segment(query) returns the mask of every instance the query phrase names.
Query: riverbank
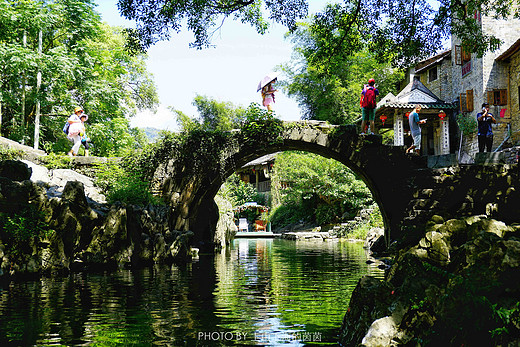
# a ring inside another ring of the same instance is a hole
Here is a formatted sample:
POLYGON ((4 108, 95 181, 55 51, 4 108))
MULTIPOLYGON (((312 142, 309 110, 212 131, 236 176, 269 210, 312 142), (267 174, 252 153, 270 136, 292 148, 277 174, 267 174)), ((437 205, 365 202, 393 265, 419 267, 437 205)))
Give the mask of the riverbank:
POLYGON ((141 206, 118 204, 106 204, 103 196, 88 177, 78 174, 71 170, 49 170, 30 162, 9 160, 0 162, 0 210, 2 229, 0 236, 0 277, 7 276, 52 273, 65 273, 87 269, 110 269, 159 263, 170 263, 174 261, 190 259, 196 250, 192 250, 189 244, 193 232, 172 230, 169 226, 170 209, 166 206, 155 205, 141 206))
POLYGON ((517 279, 520 274, 520 225, 510 225, 488 218, 484 215, 444 221, 441 216, 435 216, 429 223, 425 235, 413 246, 400 250, 383 281, 369 277, 362 278, 354 291, 345 315, 340 335, 340 342, 342 346, 451 346, 516 346, 520 344, 520 283, 517 279))

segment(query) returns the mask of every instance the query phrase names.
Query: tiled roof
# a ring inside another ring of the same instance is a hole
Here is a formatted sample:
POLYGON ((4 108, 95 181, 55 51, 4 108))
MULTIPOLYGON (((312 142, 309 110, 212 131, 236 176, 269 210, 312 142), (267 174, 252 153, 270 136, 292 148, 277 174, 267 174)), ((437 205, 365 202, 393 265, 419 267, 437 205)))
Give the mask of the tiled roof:
POLYGON ((419 79, 415 78, 396 96, 397 101, 410 93, 415 90, 418 90, 426 94, 439 102, 444 102, 440 99, 423 84, 419 79))
MULTIPOLYGON (((423 109, 457 109, 458 105, 457 104, 445 103, 419 103, 423 109)), ((409 103, 390 102, 392 103, 387 103, 379 105, 378 109, 390 108, 405 109, 412 109, 413 105, 409 103)))
POLYGON ((273 153, 261 157, 247 163, 243 166, 241 167, 243 168, 260 165, 261 166, 266 165, 274 161, 277 153, 273 153))
POLYGON ((451 49, 449 49, 429 58, 418 63, 415 67, 415 72, 418 73, 441 62, 444 59, 451 56, 451 49))
POLYGON ((495 59, 498 61, 503 61, 507 60, 514 54, 520 50, 520 39, 519 39, 514 43, 505 51, 499 56, 495 59))

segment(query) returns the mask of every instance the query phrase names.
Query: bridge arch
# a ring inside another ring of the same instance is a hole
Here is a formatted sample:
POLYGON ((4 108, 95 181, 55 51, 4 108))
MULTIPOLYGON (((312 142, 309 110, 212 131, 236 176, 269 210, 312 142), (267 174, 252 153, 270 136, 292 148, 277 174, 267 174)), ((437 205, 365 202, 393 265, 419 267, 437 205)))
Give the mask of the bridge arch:
MULTIPOLYGON (((469 193, 462 183, 478 185, 482 182, 474 182, 479 168, 469 169, 465 168, 433 170, 427 167, 425 157, 415 157, 406 155, 403 147, 383 145, 381 137, 377 135, 362 136, 358 134, 355 126, 331 126, 324 122, 285 122, 277 141, 268 140, 251 143, 244 140, 243 134, 236 132, 230 137, 226 148, 219 152, 219 165, 211 165, 203 166, 186 174, 189 162, 170 159, 158 166, 154 178, 154 183, 172 208, 170 225, 173 230, 193 230, 195 245, 208 251, 214 248, 213 241, 215 227, 218 220, 218 210, 213 200, 223 182, 239 168, 248 162, 264 155, 281 151, 296 150, 309 152, 337 160, 355 172, 366 184, 380 209, 383 219, 387 244, 392 240, 404 241, 411 235, 414 239, 420 235, 414 230, 423 229, 433 214, 440 214, 445 217, 485 213, 487 206, 486 199, 496 204, 495 197, 487 191, 474 190, 469 193), (471 194, 475 194, 484 200, 476 204, 471 194), (458 185, 462 189, 455 189, 458 185)), ((520 207, 520 186, 513 195, 520 207)))

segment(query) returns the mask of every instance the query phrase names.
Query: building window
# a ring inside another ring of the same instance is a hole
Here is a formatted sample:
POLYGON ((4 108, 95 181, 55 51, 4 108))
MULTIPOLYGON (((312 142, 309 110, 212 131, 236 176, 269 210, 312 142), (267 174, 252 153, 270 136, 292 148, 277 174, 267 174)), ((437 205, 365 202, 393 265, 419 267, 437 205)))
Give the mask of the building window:
POLYGON ((461 93, 460 96, 460 111, 463 112, 471 112, 475 109, 473 107, 474 103, 473 90, 467 90, 466 93, 461 93))
POLYGON ((491 91, 487 91, 487 101, 490 105, 501 106, 507 105, 507 90, 505 89, 495 89, 491 91))
POLYGON ((428 82, 432 82, 438 79, 438 67, 436 66, 434 67, 428 71, 428 82))
POLYGON ((461 51, 462 71, 462 77, 466 76, 468 74, 472 71, 471 57, 471 53, 466 51, 462 48, 461 51))
POLYGON ((466 93, 467 110, 468 112, 472 112, 474 109, 474 103, 473 90, 467 90, 466 93))

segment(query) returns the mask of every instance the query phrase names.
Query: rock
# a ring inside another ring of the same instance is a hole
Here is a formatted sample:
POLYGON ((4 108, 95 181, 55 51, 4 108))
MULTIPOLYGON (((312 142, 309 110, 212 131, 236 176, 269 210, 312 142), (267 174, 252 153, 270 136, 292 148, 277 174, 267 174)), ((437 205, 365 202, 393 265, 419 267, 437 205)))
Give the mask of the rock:
POLYGON ((443 217, 438 215, 433 215, 431 219, 434 224, 440 224, 444 223, 444 219, 443 217))
POLYGON ((234 218, 234 213, 232 209, 232 204, 228 201, 224 199, 219 196, 215 196, 215 201, 218 207, 219 215, 219 219, 217 223, 216 230, 214 237, 214 241, 218 249, 221 249, 227 247, 233 239, 237 232, 238 228, 235 223, 234 218))
POLYGON ((386 251, 386 243, 384 229, 382 228, 373 228, 368 231, 365 241, 364 246, 365 249, 369 249, 373 253, 380 253, 386 251))
POLYGON ((391 310, 389 307, 392 295, 392 288, 390 284, 369 276, 365 276, 360 279, 352 294, 349 306, 345 315, 340 333, 339 342, 344 346, 355 346, 360 343, 374 321, 380 318, 391 315, 391 310))
POLYGON ((32 170, 32 174, 29 179, 34 182, 36 183, 40 182, 46 184, 50 184, 49 170, 46 167, 39 165, 27 160, 22 160, 20 161, 24 163, 32 170))
POLYGON ((0 212, 11 214, 18 213, 26 208, 32 208, 43 215, 42 223, 47 223, 46 228, 51 231, 48 236, 43 236, 28 243, 18 257, 8 253, 0 238, 0 274, 39 273, 65 273, 71 270, 81 270, 91 267, 99 267, 105 269, 110 267, 146 264, 190 259, 195 254, 191 247, 193 233, 189 231, 171 231, 169 223, 171 210, 168 206, 135 206, 113 205, 108 209, 88 199, 85 193, 85 183, 92 187, 91 181, 77 175, 69 170, 56 171, 61 178, 57 180, 55 174, 53 184, 64 184, 64 187, 52 186, 46 191, 56 188, 61 189, 58 197, 50 197, 46 192, 45 177, 33 176, 37 183, 27 180, 20 182, 0 176, 0 212))
POLYGON ((517 323, 497 318, 496 312, 515 312, 520 290, 520 240, 516 238, 517 227, 509 226, 502 222, 481 216, 473 216, 447 220, 434 230, 430 230, 413 246, 400 249, 399 255, 381 283, 364 278, 360 280, 352 295, 340 334, 340 343, 345 346, 392 346, 405 345, 414 346, 426 341, 431 345, 439 346, 450 345, 519 345, 520 327, 517 323), (490 332, 505 328, 498 338, 490 332))
POLYGON ((59 187, 54 189, 55 195, 53 196, 58 196, 62 191, 61 187, 65 187, 66 183, 70 181, 75 181, 80 182, 83 184, 86 196, 96 202, 101 204, 106 203, 106 199, 99 188, 95 186, 93 182, 90 178, 86 176, 69 169, 56 169, 50 171, 50 185, 52 186, 59 187))
POLYGON ((450 260, 450 249, 447 242, 442 233, 434 231, 426 233, 425 237, 419 241, 419 249, 425 250, 425 253, 416 253, 422 258, 427 258, 434 262, 442 265, 446 265, 450 260))
POLYGON ((21 182, 14 181, 0 176, 0 212, 16 213, 31 205, 38 210, 45 210, 48 202, 46 198, 44 189, 40 187, 28 180, 21 182))
POLYGON ((361 345, 366 347, 370 347, 389 346, 393 338, 397 332, 397 327, 392 317, 387 316, 379 319, 375 320, 370 327, 367 333, 362 340, 361 345))
POLYGON ((32 171, 26 164, 20 161, 16 160, 7 160, 3 161, 0 161, 0 177, 4 177, 14 181, 23 181, 27 180, 31 177, 32 171))

